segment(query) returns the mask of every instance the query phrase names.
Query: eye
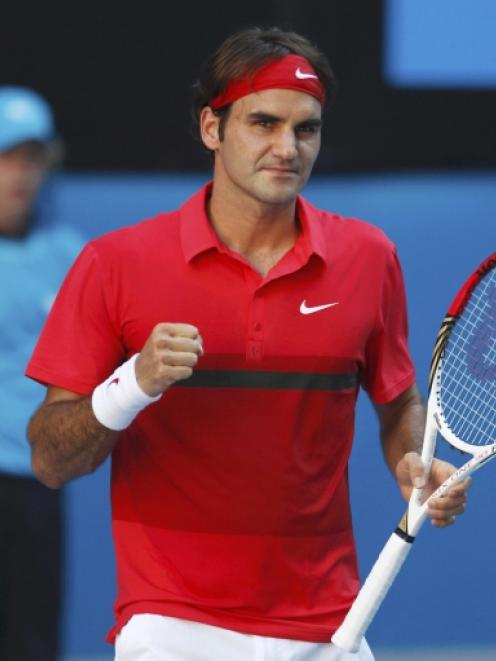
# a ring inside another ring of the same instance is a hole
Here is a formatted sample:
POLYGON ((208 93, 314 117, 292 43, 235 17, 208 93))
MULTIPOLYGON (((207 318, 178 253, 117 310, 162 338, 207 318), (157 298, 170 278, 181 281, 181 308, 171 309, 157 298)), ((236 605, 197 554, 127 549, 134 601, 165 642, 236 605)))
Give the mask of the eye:
POLYGON ((319 133, 320 129, 320 125, 310 124, 305 124, 296 128, 296 132, 301 135, 313 135, 319 133))
POLYGON ((274 124, 274 121, 269 119, 259 119, 254 122, 256 126, 259 126, 263 128, 273 128, 274 124))

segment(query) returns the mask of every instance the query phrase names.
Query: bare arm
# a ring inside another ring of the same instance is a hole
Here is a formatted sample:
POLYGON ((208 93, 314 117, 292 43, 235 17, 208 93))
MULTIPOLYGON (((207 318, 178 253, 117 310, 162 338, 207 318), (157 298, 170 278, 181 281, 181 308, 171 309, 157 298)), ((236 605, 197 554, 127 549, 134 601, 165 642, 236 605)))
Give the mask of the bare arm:
POLYGON ((67 481, 94 471, 109 455, 117 441, 119 433, 106 428, 98 422, 93 413, 90 397, 84 396, 54 387, 49 387, 44 401, 30 421, 28 428, 28 435, 32 448, 32 465, 35 475, 49 488, 60 488, 67 481))
MULTIPOLYGON (((437 459, 433 459, 429 482, 426 486, 424 471, 420 456, 422 446, 425 421, 425 409, 416 386, 413 386, 390 403, 376 407, 380 422, 382 446, 386 462, 397 481, 403 497, 408 501, 414 486, 425 489, 427 494, 432 493, 455 469, 451 464, 437 459)), ((429 515, 433 524, 438 527, 443 527, 454 522, 456 516, 464 511, 470 479, 452 488, 444 498, 434 500, 429 507, 429 515)))
MULTIPOLYGON (((419 392, 416 386, 414 385, 389 403, 376 407, 380 424, 382 447, 386 462, 393 474, 395 474, 398 462, 409 452, 420 452, 422 447, 423 433, 425 422, 425 409, 419 392)), ((404 495, 408 497, 409 493, 404 495)))
MULTIPOLYGON (((59 488, 70 480, 94 471, 112 451, 120 434, 104 426, 96 418, 92 408, 91 397, 81 395, 55 387, 49 387, 46 398, 29 423, 28 435, 32 448, 32 464, 35 475, 49 488, 59 488)), ((155 327, 146 342, 136 362, 136 378, 139 386, 146 394, 153 396, 163 393, 173 382, 190 377, 199 357, 203 352, 202 341, 197 328, 188 324, 176 324, 162 323, 155 327)))

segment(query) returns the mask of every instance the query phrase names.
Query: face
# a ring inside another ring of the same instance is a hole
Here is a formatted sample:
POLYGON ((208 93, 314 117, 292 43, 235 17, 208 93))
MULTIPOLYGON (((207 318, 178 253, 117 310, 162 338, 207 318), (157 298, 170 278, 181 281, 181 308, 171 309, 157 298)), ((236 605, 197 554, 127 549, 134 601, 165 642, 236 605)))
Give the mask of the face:
POLYGON ((22 233, 27 223, 37 194, 44 180, 48 170, 48 161, 46 148, 39 144, 29 142, 0 153, 0 232, 10 234, 22 233))
POLYGON ((218 132, 219 120, 208 106, 203 111, 201 120, 202 136, 205 145, 215 153, 214 181, 216 188, 223 194, 233 194, 244 198, 248 197, 264 205, 285 205, 292 204, 308 179, 320 148, 321 126, 321 106, 315 98, 302 92, 282 89, 271 89, 244 96, 233 103, 224 128, 224 138, 220 140, 218 132))

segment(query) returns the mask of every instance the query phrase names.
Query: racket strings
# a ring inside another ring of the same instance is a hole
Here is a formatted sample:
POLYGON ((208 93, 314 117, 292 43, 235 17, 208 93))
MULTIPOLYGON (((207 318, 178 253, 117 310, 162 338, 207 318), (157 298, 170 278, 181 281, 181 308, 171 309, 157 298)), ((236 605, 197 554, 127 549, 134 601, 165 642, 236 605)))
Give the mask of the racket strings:
POLYGON ((496 269, 492 268, 481 280, 474 289, 464 309, 449 334, 442 351, 442 368, 438 396, 444 417, 452 432, 466 443, 476 446, 491 444, 496 442, 496 269))

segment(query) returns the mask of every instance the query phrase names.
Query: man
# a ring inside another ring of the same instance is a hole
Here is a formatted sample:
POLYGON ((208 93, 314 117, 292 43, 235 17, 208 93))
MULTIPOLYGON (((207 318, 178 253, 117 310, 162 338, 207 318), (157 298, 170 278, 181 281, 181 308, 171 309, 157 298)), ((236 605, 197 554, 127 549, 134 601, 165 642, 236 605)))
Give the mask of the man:
MULTIPOLYGON (((29 423, 35 473, 53 488, 94 469, 112 452, 112 500, 119 587, 116 608, 117 659, 188 659, 241 661, 251 659, 369 660, 373 657, 365 641, 357 655, 344 654, 329 643, 359 589, 348 496, 347 465, 352 439, 354 410, 359 384, 367 390, 378 406, 385 455, 405 496, 424 476, 417 452, 424 416, 406 343, 406 323, 402 281, 393 246, 378 230, 364 223, 318 210, 299 196, 319 152, 323 105, 332 90, 332 74, 324 57, 302 36, 277 30, 250 29, 231 36, 211 58, 197 86, 197 112, 203 144, 214 154, 214 180, 176 211, 105 236, 86 247, 65 283, 28 368, 28 375, 49 385, 45 402, 29 423)), ((435 525, 446 526, 464 507, 465 491, 460 487, 429 512, 435 525)), ((437 461, 432 474, 435 483, 452 469, 437 461)))
POLYGON ((54 661, 57 657, 62 576, 62 510, 61 493, 49 490, 34 478, 31 468, 31 452, 26 436, 26 421, 43 397, 43 388, 24 378, 23 371, 61 281, 82 242, 73 232, 50 224, 42 211, 39 194, 50 171, 60 158, 60 145, 55 135, 52 111, 45 100, 31 90, 18 87, 0 87, 0 276, 2 291, 0 298, 1 338, 0 385, 0 580, 0 661, 54 661))

